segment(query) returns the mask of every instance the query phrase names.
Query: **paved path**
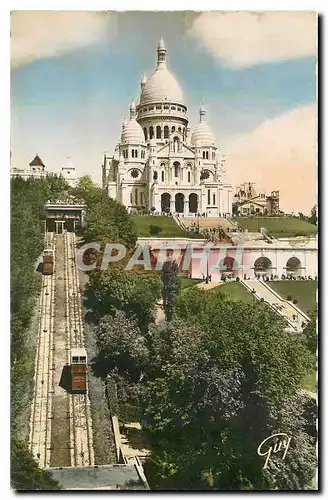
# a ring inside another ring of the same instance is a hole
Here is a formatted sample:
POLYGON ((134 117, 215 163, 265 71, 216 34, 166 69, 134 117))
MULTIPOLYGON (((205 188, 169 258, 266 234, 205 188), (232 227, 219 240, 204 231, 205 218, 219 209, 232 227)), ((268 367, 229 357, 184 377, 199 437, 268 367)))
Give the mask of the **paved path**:
POLYGON ((222 282, 213 282, 205 283, 207 282, 202 282, 196 285, 194 285, 201 289, 205 290, 209 290, 215 287, 222 285, 224 282, 220 281, 222 282))
POLYGON ((286 300, 281 297, 277 292, 274 293, 269 287, 264 285, 262 281, 256 280, 248 280, 245 282, 251 289, 255 289, 256 293, 260 298, 264 298, 265 301, 270 303, 276 310, 279 313, 292 324, 296 331, 301 332, 302 330, 301 323, 306 320, 301 314, 297 312, 295 308, 286 300))

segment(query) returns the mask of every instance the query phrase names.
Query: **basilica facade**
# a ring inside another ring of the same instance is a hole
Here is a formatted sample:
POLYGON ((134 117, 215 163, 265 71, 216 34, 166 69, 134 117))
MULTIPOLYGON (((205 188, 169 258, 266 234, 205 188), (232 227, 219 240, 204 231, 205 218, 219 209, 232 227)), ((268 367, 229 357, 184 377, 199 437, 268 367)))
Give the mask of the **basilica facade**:
POLYGON ((156 213, 169 212, 186 216, 204 213, 210 217, 232 214, 232 186, 223 181, 225 157, 217 147, 216 139, 207 122, 205 109, 201 106, 199 113, 199 123, 193 131, 190 130, 187 113, 187 109, 179 84, 167 67, 167 51, 162 39, 157 47, 157 66, 155 72, 148 78, 142 78, 140 95, 137 105, 133 101, 130 107, 130 118, 123 122, 121 137, 113 155, 105 154, 102 169, 102 187, 107 190, 109 196, 123 203, 131 213, 136 210, 156 213))

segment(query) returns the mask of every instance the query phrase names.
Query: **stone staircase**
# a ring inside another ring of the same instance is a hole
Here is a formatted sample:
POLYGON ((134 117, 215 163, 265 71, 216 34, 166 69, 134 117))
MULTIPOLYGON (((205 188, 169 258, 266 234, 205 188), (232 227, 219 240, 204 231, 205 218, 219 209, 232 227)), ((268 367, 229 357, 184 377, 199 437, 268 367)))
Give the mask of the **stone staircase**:
POLYGON ((288 324, 291 330, 299 333, 303 331, 302 324, 303 322, 307 323, 309 320, 308 316, 293 304, 283 298, 276 292, 271 289, 264 281, 258 280, 241 280, 241 283, 251 292, 255 289, 255 296, 259 301, 262 297, 266 303, 270 306, 273 311, 281 316, 288 324))

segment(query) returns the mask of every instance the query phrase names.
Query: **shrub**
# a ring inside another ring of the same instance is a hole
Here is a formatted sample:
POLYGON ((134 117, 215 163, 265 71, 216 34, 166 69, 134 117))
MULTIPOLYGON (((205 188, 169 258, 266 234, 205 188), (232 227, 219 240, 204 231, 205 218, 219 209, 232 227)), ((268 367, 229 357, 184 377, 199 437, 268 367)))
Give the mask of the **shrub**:
POLYGON ((162 228, 160 226, 156 225, 151 225, 150 224, 149 229, 150 234, 154 235, 158 235, 161 232, 162 228))
POLYGON ((236 281, 239 282, 240 280, 240 278, 238 277, 236 277, 236 281))
POLYGON ((138 422, 140 419, 140 413, 139 408, 129 403, 120 403, 117 408, 117 415, 119 418, 123 423, 138 422))
POLYGON ((303 232, 296 232, 295 235, 295 237, 300 237, 300 236, 304 237, 302 236, 306 237, 307 235, 307 233, 303 232))
POLYGON ((264 298, 262 297, 260 300, 260 302, 264 302, 264 298))
POLYGON ((288 301, 291 301, 292 300, 292 296, 290 295, 288 295, 287 298, 288 301))
POLYGON ((296 304, 298 303, 297 299, 293 299, 293 304, 297 305, 296 304))

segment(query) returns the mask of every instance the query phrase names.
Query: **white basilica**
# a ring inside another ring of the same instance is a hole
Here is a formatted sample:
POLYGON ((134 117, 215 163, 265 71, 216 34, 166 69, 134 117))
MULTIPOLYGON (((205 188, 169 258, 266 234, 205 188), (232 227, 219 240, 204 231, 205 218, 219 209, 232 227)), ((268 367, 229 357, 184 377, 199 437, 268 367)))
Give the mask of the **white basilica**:
POLYGON ((223 182, 222 177, 224 170, 224 155, 218 150, 215 137, 205 119, 206 114, 205 109, 201 106, 199 125, 191 132, 188 123, 187 110, 179 84, 167 68, 166 57, 166 49, 161 39, 157 51, 158 56, 156 70, 148 79, 142 78, 140 96, 138 104, 132 103, 130 107, 130 118, 124 121, 120 141, 117 145, 113 157, 105 154, 102 169, 102 186, 108 191, 108 195, 124 204, 131 211, 137 210, 178 213, 185 216, 205 213, 209 216, 221 216, 232 213, 232 186, 223 182))

